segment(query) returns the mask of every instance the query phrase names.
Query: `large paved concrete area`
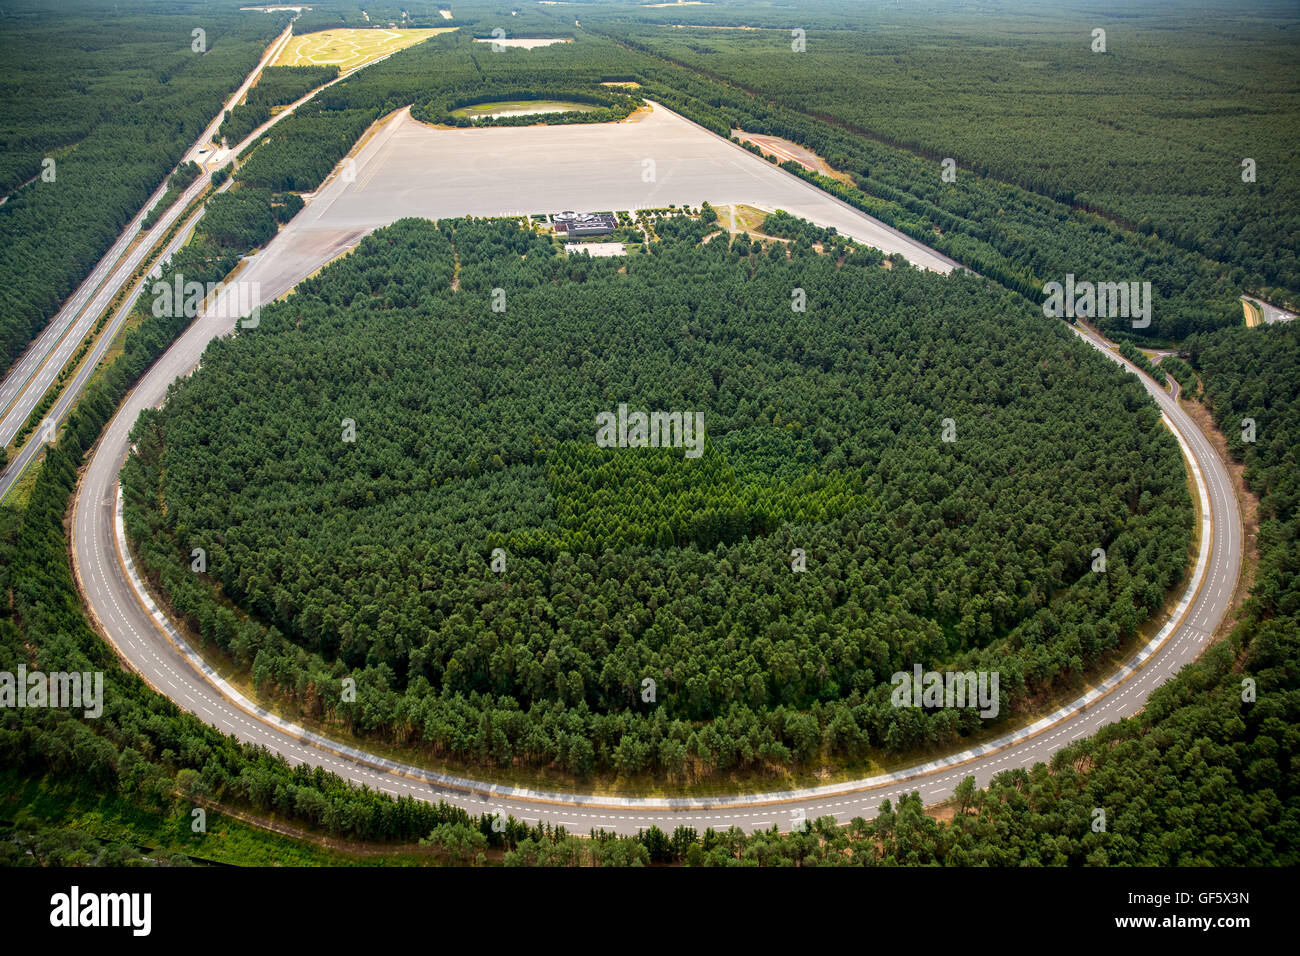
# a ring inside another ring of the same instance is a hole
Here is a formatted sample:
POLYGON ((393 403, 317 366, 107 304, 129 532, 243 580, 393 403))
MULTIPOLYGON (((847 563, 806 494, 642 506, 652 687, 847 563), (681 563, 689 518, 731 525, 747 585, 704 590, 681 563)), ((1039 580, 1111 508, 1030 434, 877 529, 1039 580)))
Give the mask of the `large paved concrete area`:
POLYGON ((437 219, 452 217, 655 208, 682 205, 745 203, 763 208, 781 208, 890 253, 899 252, 916 265, 946 273, 956 265, 952 261, 661 106, 655 105, 633 121, 619 123, 442 130, 417 122, 404 110, 389 118, 336 177, 327 183, 263 255, 277 262, 275 277, 260 267, 245 277, 261 279, 265 288, 278 287, 295 271, 294 281, 313 270, 303 257, 359 240, 365 233, 407 216, 437 219))

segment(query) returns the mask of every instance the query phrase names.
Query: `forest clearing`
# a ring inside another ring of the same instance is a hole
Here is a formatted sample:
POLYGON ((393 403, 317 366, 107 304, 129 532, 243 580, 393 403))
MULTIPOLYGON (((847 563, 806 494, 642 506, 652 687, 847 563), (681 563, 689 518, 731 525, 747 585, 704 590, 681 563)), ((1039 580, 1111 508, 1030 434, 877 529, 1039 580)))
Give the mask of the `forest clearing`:
POLYGON ((341 72, 348 72, 359 68, 378 58, 420 43, 436 35, 453 31, 456 27, 442 28, 388 30, 374 29, 348 29, 326 30, 292 38, 275 62, 275 66, 338 66, 341 72))

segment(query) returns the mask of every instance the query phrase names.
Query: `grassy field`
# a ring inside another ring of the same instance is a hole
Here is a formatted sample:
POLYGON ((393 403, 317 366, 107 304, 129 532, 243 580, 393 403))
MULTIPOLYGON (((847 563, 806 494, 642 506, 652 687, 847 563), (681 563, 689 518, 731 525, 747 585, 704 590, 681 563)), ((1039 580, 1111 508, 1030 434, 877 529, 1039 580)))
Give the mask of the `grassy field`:
POLYGON ((761 234, 760 228, 768 213, 751 205, 743 204, 716 206, 719 217, 718 222, 731 233, 746 232, 750 234, 761 234))
POLYGON ((437 28, 389 30, 385 29, 334 29, 292 37, 273 65, 279 66, 337 65, 342 73, 351 71, 387 54, 412 46, 436 35, 457 29, 452 28, 437 28))
POLYGON ((525 115, 576 111, 580 112, 595 109, 590 105, 571 102, 544 100, 507 101, 478 104, 461 108, 453 111, 451 115, 467 118, 475 118, 493 115, 525 115))

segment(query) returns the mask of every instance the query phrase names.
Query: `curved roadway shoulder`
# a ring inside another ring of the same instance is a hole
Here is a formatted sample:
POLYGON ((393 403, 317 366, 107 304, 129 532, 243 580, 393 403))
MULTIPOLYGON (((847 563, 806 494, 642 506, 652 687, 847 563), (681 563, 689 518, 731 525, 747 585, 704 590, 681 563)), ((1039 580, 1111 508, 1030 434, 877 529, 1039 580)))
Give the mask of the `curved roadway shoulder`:
MULTIPOLYGON (((1152 690, 1200 654, 1231 603, 1241 559, 1242 532, 1236 495, 1223 462, 1175 398, 1144 375, 1140 377, 1178 439, 1196 486, 1201 521, 1199 559, 1175 612, 1160 633, 1098 688, 1036 723, 977 748, 891 774, 802 790, 700 798, 637 798, 539 791, 495 785, 408 766, 324 738, 267 713, 213 673, 157 610, 133 573, 120 531, 118 475, 129 449, 128 433, 142 409, 161 404, 171 381, 193 369, 211 338, 231 332, 234 324, 222 306, 200 317, 142 379, 107 426, 78 486, 73 519, 73 555, 76 574, 92 616, 119 654, 155 688, 218 729, 284 755, 289 761, 320 765, 348 779, 392 794, 453 803, 474 812, 503 812, 529 822, 544 820, 581 832, 597 827, 630 834, 653 824, 669 832, 676 826, 755 829, 788 828, 799 817, 833 816, 841 821, 874 815, 880 802, 917 790, 928 804, 947 798, 962 779, 970 774, 983 786, 998 772, 1048 760, 1054 752, 1105 724, 1139 712, 1152 690)), ((293 243, 274 243, 250 263, 243 278, 262 280, 262 301, 273 300, 307 274, 294 254, 281 252, 293 243)), ((1079 330, 1090 343, 1121 364, 1136 372, 1102 342, 1079 330)))

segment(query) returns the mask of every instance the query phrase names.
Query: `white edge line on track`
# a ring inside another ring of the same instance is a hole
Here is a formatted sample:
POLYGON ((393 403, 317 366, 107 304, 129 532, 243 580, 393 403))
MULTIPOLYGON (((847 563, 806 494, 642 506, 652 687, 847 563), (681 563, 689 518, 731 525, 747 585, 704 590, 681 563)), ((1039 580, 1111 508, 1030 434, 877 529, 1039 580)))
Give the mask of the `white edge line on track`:
POLYGON ((281 732, 313 746, 392 773, 467 792, 489 793, 501 798, 557 804, 632 809, 713 809, 815 799, 881 787, 921 778, 1023 742, 1080 713, 1118 687, 1144 665, 1181 625, 1202 584, 1209 558, 1212 522, 1205 480, 1187 441, 1162 409, 1162 418, 1176 437, 1195 479, 1201 504, 1201 544, 1194 572, 1174 612, 1156 635, 1102 684, 1030 725, 973 748, 889 774, 818 787, 772 792, 700 798, 641 798, 567 794, 502 785, 437 772, 383 758, 314 733, 284 719, 253 702, 222 678, 189 644, 152 599, 134 567, 125 538, 121 481, 116 482, 115 532, 118 554, 131 587, 158 627, 199 673, 234 705, 281 732))

